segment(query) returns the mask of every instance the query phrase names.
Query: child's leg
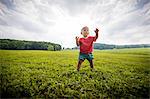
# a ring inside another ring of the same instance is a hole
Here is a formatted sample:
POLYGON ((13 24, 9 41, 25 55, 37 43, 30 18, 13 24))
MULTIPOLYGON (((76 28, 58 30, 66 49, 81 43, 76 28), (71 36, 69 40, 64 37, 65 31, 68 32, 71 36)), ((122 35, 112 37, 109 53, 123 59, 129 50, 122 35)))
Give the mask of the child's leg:
POLYGON ((93 64, 93 60, 88 60, 90 64, 90 66, 93 70, 94 67, 93 64))
POLYGON ((81 60, 78 61, 77 70, 78 72, 80 68, 82 63, 84 60, 79 59, 81 60))

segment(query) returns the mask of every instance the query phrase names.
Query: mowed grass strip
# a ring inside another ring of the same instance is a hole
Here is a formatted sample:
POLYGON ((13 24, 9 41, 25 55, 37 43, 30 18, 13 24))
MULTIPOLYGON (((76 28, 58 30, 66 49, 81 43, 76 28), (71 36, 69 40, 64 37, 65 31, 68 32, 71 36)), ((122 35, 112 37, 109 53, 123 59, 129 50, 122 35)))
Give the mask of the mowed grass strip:
POLYGON ((149 71, 150 73, 150 48, 142 48, 138 49, 125 49, 103 50, 95 50, 93 54, 94 54, 94 61, 95 71, 91 71, 89 64, 87 60, 83 63, 79 72, 76 71, 76 67, 78 59, 78 50, 64 51, 50 51, 28 50, 0 50, 1 66, 0 65, 1 73, 1 90, 0 92, 2 97, 19 97, 24 98, 22 97, 49 98, 73 98, 71 97, 78 98, 148 98, 149 96, 150 84, 149 86, 150 81, 149 80, 150 76, 149 71))

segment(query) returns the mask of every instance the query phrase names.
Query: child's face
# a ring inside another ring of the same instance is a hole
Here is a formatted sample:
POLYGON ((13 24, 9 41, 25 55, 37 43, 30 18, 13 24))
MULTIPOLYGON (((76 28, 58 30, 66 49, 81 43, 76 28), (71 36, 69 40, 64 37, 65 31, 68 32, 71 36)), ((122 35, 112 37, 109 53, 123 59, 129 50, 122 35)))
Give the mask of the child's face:
POLYGON ((89 34, 89 28, 87 27, 83 27, 81 31, 81 34, 85 37, 87 37, 89 34))

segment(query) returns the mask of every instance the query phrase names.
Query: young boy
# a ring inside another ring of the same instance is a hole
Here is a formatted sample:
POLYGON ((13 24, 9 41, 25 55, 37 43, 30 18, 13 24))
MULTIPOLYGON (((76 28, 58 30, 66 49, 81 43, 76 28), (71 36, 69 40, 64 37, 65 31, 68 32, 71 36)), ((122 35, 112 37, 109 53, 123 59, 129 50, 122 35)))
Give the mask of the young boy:
POLYGON ((80 51, 78 63, 77 67, 77 71, 79 71, 81 65, 84 60, 87 59, 89 61, 91 69, 95 68, 93 66, 93 57, 92 53, 93 49, 93 42, 95 42, 97 40, 98 36, 99 29, 98 31, 97 27, 95 31, 96 35, 97 36, 89 36, 89 28, 86 26, 81 29, 81 34, 84 36, 81 38, 80 39, 77 35, 76 40, 76 45, 79 46, 80 46, 80 51))

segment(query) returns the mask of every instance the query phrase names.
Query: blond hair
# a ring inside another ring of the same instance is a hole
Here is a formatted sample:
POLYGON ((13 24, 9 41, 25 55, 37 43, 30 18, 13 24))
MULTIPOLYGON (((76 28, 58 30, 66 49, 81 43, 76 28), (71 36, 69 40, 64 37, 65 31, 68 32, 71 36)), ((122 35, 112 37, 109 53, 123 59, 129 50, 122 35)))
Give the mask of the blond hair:
POLYGON ((90 29, 86 26, 84 26, 81 30, 81 31, 86 28, 90 29))
POLYGON ((89 31, 89 28, 86 26, 85 26, 81 29, 81 33, 83 33, 83 31, 86 27, 89 31))

